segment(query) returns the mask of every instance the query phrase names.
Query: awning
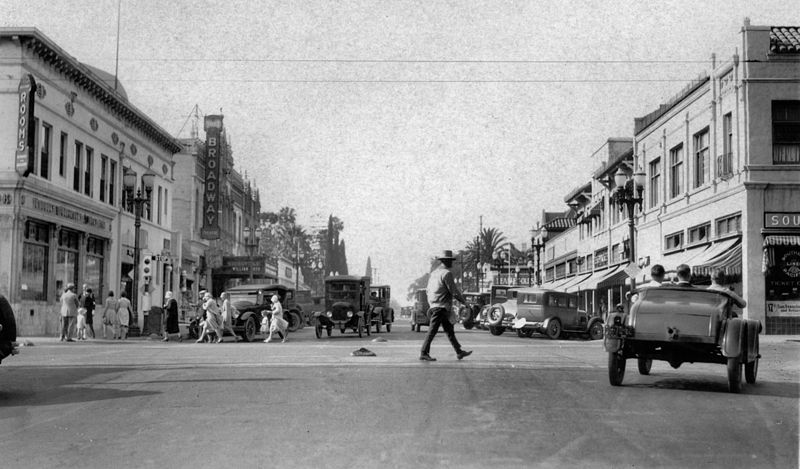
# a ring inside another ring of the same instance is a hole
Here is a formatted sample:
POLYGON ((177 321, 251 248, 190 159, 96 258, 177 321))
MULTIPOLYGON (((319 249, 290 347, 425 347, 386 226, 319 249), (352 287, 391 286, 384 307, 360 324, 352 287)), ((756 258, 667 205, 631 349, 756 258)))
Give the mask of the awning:
POLYGON ((769 235, 765 237, 763 247, 778 245, 795 245, 800 246, 800 236, 796 235, 769 235))
POLYGON ((569 293, 585 290, 593 290, 597 288, 599 282, 620 270, 621 266, 616 266, 609 269, 600 270, 595 272, 582 281, 568 286, 565 291, 569 293))
POLYGON ((569 287, 577 284, 583 281, 593 274, 590 273, 582 273, 570 278, 565 282, 558 286, 560 291, 566 292, 569 287))
POLYGON ((615 272, 609 274, 605 277, 598 281, 597 288, 608 288, 608 287, 625 285, 628 274, 625 270, 624 266, 620 266, 615 272))
POLYGON ((740 274, 742 267, 741 262, 742 256, 741 237, 725 240, 715 244, 706 250, 703 254, 692 261, 692 273, 695 275, 710 275, 713 270, 719 268, 725 270, 726 274, 740 274))
POLYGON ((643 269, 642 275, 636 277, 636 282, 640 284, 648 282, 651 279, 650 274, 650 268, 656 264, 661 264, 664 268, 666 272, 675 272, 678 265, 683 264, 691 265, 692 261, 702 255, 709 249, 709 245, 705 245, 693 248, 682 251, 669 254, 659 259, 651 260, 649 267, 643 269))

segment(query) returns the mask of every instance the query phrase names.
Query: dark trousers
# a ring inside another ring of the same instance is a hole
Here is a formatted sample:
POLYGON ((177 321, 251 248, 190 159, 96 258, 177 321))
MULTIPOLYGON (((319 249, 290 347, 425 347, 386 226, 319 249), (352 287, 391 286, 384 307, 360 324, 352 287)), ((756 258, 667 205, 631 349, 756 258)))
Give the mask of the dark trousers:
POLYGON ((421 349, 421 355, 428 355, 430 352, 430 346, 440 327, 441 326, 444 330, 450 342, 457 353, 461 351, 461 347, 455 335, 454 329, 454 325, 449 322, 447 308, 430 308, 430 323, 428 332, 421 349))

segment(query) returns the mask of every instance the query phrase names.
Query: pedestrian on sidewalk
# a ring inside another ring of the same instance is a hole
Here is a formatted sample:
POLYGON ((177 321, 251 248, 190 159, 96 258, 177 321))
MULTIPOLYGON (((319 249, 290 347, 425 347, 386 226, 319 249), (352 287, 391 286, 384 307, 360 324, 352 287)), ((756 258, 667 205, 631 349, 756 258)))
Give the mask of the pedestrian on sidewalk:
POLYGON ((165 324, 163 341, 169 341, 171 335, 178 334, 178 340, 182 341, 178 320, 178 305, 172 291, 167 291, 165 295, 165 302, 163 306, 163 309, 165 317, 165 324))
POLYGON ((222 321, 221 327, 223 334, 226 330, 230 332, 236 343, 240 340, 239 336, 235 332, 232 327, 233 315, 236 309, 230 301, 230 294, 227 292, 223 292, 220 297, 222 301, 221 311, 222 321))
POLYGON ((203 297, 203 303, 202 307, 205 312, 205 318, 200 336, 196 342, 199 343, 203 341, 209 332, 214 332, 217 336, 216 343, 221 343, 223 331, 222 332, 221 324, 222 318, 217 304, 210 292, 206 292, 203 297))
POLYGON ((102 330, 103 338, 107 340, 107 334, 108 328, 112 330, 114 340, 117 338, 119 325, 117 315, 118 302, 114 295, 114 291, 109 291, 108 295, 104 303, 104 309, 101 320, 102 320, 102 330))
POLYGON ((120 295, 117 306, 117 315, 119 327, 119 334, 116 338, 124 340, 127 338, 131 316, 132 305, 130 301, 127 297, 127 294, 123 291, 120 295))
POLYGON ((460 360, 470 355, 473 351, 464 351, 455 336, 454 325, 457 321, 457 316, 453 310, 452 302, 454 298, 466 305, 466 299, 455 283, 451 269, 455 258, 450 250, 444 250, 442 255, 436 258, 441 265, 431 273, 427 287, 427 293, 430 307, 429 311, 430 321, 428 332, 422 346, 419 359, 425 361, 436 361, 436 358, 430 357, 430 346, 441 325, 456 353, 456 357, 460 360))
POLYGON ((85 323, 86 331, 91 338, 95 338, 95 335, 93 327, 93 315, 96 305, 95 298, 92 289, 86 284, 84 284, 82 293, 79 300, 81 307, 85 309, 85 323))
POLYGON ((74 342, 72 336, 77 315, 77 311, 79 306, 79 301, 76 292, 76 287, 73 283, 69 283, 60 298, 61 306, 61 310, 60 311, 62 320, 61 341, 74 342))
POLYGON ((77 311, 77 333, 76 340, 86 340, 87 335, 86 330, 86 309, 83 307, 79 307, 77 311))

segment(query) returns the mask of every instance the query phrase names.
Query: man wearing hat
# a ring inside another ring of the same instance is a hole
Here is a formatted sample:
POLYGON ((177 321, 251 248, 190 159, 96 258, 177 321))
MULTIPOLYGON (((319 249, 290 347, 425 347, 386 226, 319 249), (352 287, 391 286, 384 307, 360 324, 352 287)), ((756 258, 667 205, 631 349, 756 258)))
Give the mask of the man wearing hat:
POLYGON ((79 304, 79 299, 76 291, 76 287, 73 283, 69 283, 60 298, 61 308, 60 312, 62 321, 61 337, 61 341, 73 342, 72 335, 73 335, 79 304))
POLYGON ((455 335, 454 328, 454 322, 450 321, 453 297, 466 304, 466 299, 455 284, 453 276, 450 270, 455 259, 451 250, 445 250, 442 255, 436 258, 441 264, 438 268, 431 272, 427 286, 427 291, 430 307, 430 323, 428 332, 421 349, 420 360, 427 361, 437 361, 429 355, 431 344, 441 325, 456 352, 456 357, 460 360, 470 355, 473 351, 466 351, 462 349, 455 335))

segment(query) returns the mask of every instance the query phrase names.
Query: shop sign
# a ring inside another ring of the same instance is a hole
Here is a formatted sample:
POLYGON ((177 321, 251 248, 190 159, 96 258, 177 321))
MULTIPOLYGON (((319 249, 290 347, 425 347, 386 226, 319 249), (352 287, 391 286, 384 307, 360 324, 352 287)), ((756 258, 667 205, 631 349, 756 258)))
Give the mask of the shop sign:
POLYGON ((765 212, 765 219, 764 228, 800 228, 800 212, 765 212))
POLYGON ((34 196, 31 201, 31 205, 34 209, 44 213, 57 216, 73 222, 102 230, 107 230, 106 221, 75 210, 70 209, 61 204, 57 204, 42 200, 34 196))
POLYGON ((800 301, 767 301, 767 316, 774 317, 800 317, 800 301))
POLYGON ((206 239, 220 239, 220 231, 218 215, 219 208, 220 148, 220 141, 221 126, 214 125, 206 127, 206 147, 205 170, 204 192, 203 225, 201 229, 201 238, 206 239))
POLYGON ((32 75, 26 74, 20 81, 18 90, 19 94, 18 117, 18 125, 16 151, 16 169, 19 174, 26 178, 34 169, 35 130, 34 109, 34 100, 36 89, 36 83, 32 75))

